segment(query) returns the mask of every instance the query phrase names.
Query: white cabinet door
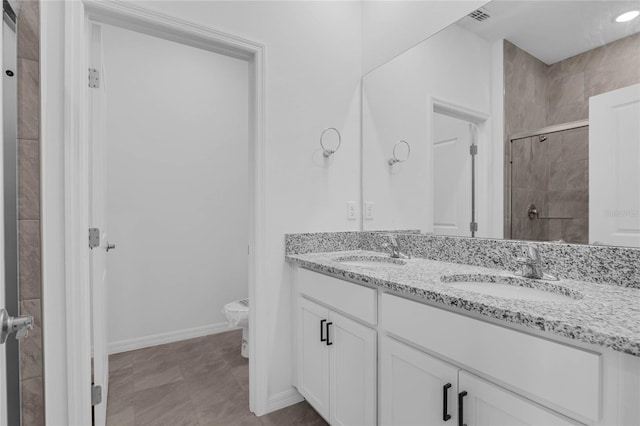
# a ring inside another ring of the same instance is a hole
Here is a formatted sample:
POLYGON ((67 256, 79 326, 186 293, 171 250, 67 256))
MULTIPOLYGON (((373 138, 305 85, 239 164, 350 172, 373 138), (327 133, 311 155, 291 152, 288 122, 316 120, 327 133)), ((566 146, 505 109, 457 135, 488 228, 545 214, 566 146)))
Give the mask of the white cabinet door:
POLYGON ((640 161, 640 83, 589 98, 589 242, 632 247, 640 246, 640 169, 638 165, 640 161))
POLYGON ((376 425, 376 412, 377 362, 376 331, 357 322, 331 311, 328 336, 330 359, 331 384, 330 399, 330 424, 335 425, 376 425))
POLYGON ((535 426, 554 426, 575 425, 564 418, 520 397, 515 394, 500 388, 464 371, 459 372, 459 390, 461 394, 466 393, 461 399, 462 405, 462 416, 463 424, 470 426, 518 426, 522 425, 535 426))
POLYGON ((457 425, 457 382, 458 368, 443 362, 393 339, 386 337, 381 340, 381 380, 380 385, 381 425, 387 426, 446 425, 457 425), (447 399, 445 408, 445 394, 447 399))
POLYGON ((325 419, 329 419, 329 347, 326 342, 326 324, 329 318, 329 310, 304 298, 300 298, 299 311, 298 340, 298 391, 302 394, 318 413, 322 415, 325 419))

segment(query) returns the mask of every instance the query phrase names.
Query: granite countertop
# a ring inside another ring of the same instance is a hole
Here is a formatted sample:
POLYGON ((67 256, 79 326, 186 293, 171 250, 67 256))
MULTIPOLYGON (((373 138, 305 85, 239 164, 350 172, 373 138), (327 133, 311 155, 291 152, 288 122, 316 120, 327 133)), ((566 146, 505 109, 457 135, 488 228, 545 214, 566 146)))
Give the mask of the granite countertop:
POLYGON ((392 262, 388 254, 384 253, 357 250, 347 251, 286 255, 286 259, 305 268, 350 281, 417 297, 433 303, 464 310, 484 316, 546 332, 552 334, 606 347, 635 356, 640 356, 640 290, 612 285, 598 284, 566 279, 555 281, 530 280, 514 276, 511 272, 481 267, 416 258, 403 260, 403 266, 391 263, 372 267, 346 265, 338 260, 351 260, 366 259, 372 256, 385 258, 386 262, 392 262), (562 301, 534 301, 492 296, 455 288, 445 282, 451 275, 459 275, 455 281, 477 281, 480 276, 491 276, 497 282, 512 283, 517 281, 529 287, 542 287, 551 292, 569 296, 562 301))

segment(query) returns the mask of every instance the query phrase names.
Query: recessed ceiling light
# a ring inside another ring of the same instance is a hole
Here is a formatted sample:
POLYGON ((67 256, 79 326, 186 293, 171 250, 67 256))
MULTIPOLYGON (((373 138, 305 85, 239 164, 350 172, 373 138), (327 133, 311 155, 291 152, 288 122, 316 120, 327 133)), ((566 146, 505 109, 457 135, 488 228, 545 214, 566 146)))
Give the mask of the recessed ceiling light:
POLYGON ((636 10, 632 10, 634 11, 629 11, 622 14, 618 16, 615 20, 616 22, 621 23, 630 21, 636 18, 640 15, 640 11, 636 10))

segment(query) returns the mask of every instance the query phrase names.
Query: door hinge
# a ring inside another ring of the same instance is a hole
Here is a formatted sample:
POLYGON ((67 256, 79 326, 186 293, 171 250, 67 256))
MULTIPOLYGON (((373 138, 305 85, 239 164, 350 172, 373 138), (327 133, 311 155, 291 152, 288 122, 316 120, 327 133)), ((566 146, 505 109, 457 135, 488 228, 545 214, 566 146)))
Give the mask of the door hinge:
POLYGON ((477 155, 478 151, 478 146, 476 145, 470 145, 470 155, 477 155))
POLYGON ((100 86, 100 74, 98 70, 94 68, 89 68, 88 73, 88 79, 89 87, 92 88, 99 88, 100 86))
POLYGON ((92 406, 99 405, 102 401, 102 387, 98 385, 92 385, 91 392, 91 400, 92 406))
POLYGON ((90 228, 89 231, 89 248, 93 249, 93 248, 101 246, 100 245, 100 230, 97 228, 90 228))
POLYGON ((470 222, 470 231, 473 232, 477 232, 478 230, 478 223, 476 222, 470 222))

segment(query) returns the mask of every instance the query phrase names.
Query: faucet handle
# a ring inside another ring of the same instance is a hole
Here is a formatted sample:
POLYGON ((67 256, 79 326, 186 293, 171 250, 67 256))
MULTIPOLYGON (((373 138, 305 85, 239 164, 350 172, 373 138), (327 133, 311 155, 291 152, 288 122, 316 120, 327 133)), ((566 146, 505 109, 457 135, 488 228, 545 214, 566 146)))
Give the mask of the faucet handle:
POLYGON ((393 234, 387 234, 386 236, 389 238, 390 242, 393 246, 397 246, 397 239, 395 235, 393 234))
POLYGON ((522 256, 526 259, 524 260, 529 260, 538 261, 540 257, 538 248, 532 244, 523 244, 520 248, 522 256))

